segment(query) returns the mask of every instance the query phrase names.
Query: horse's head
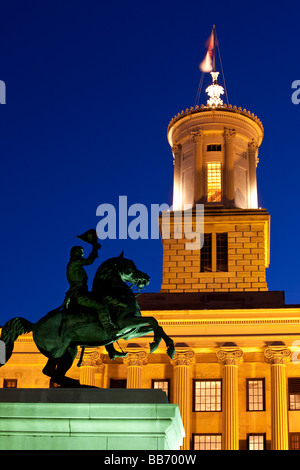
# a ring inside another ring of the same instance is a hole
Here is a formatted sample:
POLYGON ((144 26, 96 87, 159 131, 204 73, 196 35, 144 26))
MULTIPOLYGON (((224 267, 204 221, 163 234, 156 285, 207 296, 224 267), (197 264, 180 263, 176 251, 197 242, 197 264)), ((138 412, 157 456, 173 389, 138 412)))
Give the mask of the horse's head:
POLYGON ((137 269, 134 262, 131 260, 124 258, 124 251, 116 258, 116 267, 122 280, 125 282, 130 282, 134 285, 141 289, 149 284, 150 280, 149 275, 137 269))
POLYGON ((123 251, 118 257, 108 259, 108 260, 102 263, 100 267, 99 267, 95 276, 94 283, 98 281, 105 280, 110 280, 116 276, 118 276, 121 280, 125 282, 129 282, 141 289, 149 284, 150 278, 147 274, 137 269, 133 261, 125 258, 123 251))

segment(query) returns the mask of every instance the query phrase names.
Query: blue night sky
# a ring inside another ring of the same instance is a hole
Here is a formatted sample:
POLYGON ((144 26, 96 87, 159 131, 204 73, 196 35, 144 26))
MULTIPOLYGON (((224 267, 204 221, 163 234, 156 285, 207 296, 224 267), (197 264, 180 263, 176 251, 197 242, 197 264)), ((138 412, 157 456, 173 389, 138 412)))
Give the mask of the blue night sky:
MULTIPOLYGON (((230 103, 254 112, 262 121, 266 134, 260 149, 258 171, 259 205, 271 213, 271 263, 267 276, 269 290, 285 290, 287 303, 300 303, 299 280, 299 235, 300 107, 291 103, 292 82, 300 78, 300 47, 299 16, 294 2, 228 1, 203 2, 191 0, 113 1, 109 2, 68 0, 18 1, 1 2, 0 55, 0 79, 6 83, 6 104, 0 107, 1 207, 1 324, 17 315, 34 321, 61 304, 68 286, 65 274, 71 246, 80 242, 74 236, 95 227, 100 219, 95 213, 99 204, 109 203, 118 208, 119 195, 128 196, 128 204, 141 203, 150 208, 151 204, 172 203, 173 163, 166 133, 169 120, 179 112, 194 105, 201 74, 198 67, 206 52, 205 43, 215 23, 230 103)), ((147 292, 159 292, 162 272, 162 241, 150 240, 104 240, 96 264, 87 268, 90 282, 99 263, 124 249, 126 257, 134 260, 138 268, 152 276, 147 292)), ((206 74, 203 88, 210 84, 210 76, 206 74)), ((207 101, 203 93, 199 104, 207 101)))

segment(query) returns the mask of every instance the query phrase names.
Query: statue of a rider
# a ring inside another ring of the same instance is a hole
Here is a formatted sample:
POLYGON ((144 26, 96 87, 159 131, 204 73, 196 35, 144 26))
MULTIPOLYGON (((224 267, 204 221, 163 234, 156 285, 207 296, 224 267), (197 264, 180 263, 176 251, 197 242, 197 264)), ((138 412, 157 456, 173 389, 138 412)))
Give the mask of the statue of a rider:
POLYGON ((87 233, 77 237, 92 244, 92 250, 90 254, 87 258, 84 258, 84 249, 80 246, 73 246, 70 251, 70 258, 67 267, 67 277, 70 287, 66 294, 64 303, 65 307, 65 311, 68 310, 70 300, 74 305, 74 301, 77 305, 94 309, 97 313, 100 322, 102 326, 110 336, 114 336, 118 331, 117 326, 112 323, 109 312, 109 306, 110 302, 117 303, 117 299, 112 299, 109 297, 103 298, 102 303, 93 298, 93 294, 88 289, 88 277, 83 266, 91 265, 98 256, 98 250, 102 247, 97 241, 97 237, 94 230, 89 230, 87 233))

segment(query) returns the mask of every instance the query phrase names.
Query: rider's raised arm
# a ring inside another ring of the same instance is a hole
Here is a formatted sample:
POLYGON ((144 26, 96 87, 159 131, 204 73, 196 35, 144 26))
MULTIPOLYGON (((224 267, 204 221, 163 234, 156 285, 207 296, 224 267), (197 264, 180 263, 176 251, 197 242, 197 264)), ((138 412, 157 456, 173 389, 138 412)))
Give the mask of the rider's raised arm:
POLYGON ((87 258, 82 258, 82 265, 89 265, 93 263, 96 258, 98 258, 98 251, 100 247, 101 246, 94 245, 92 250, 90 254, 87 258))

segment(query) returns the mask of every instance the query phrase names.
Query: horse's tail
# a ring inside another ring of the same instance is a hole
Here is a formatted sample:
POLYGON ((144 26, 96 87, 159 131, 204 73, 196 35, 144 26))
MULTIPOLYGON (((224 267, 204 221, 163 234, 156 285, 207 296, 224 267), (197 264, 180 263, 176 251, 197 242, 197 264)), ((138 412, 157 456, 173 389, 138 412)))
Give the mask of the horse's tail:
POLYGON ((18 337, 20 335, 31 332, 34 324, 27 320, 21 317, 17 317, 10 320, 3 326, 1 336, 0 353, 0 366, 4 365, 8 361, 12 354, 14 346, 14 343, 18 337), (1 348, 2 344, 4 346, 1 348))

